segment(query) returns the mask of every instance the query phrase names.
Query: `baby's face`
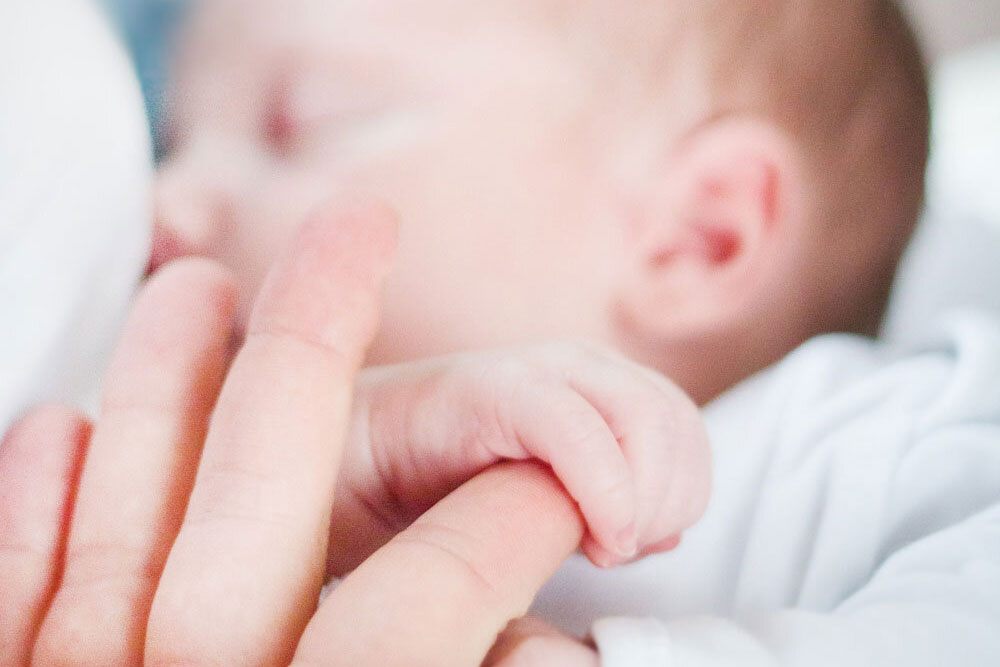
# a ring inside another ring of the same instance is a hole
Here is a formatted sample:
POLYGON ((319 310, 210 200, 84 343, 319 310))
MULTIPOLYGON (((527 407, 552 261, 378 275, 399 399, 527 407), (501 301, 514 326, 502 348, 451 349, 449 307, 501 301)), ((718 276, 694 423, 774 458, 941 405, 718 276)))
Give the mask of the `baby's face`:
POLYGON ((566 337, 613 341, 611 310, 627 247, 607 183, 612 159, 606 124, 593 110, 600 99, 586 68, 572 59, 545 27, 489 7, 490 3, 281 0, 211 0, 182 54, 172 95, 171 152, 161 174, 158 205, 161 249, 168 237, 231 266, 241 281, 244 312, 266 270, 297 225, 319 201, 340 194, 369 193, 385 199, 400 212, 402 224, 398 263, 386 291, 382 328, 371 353, 371 363, 389 363, 453 351, 566 337))

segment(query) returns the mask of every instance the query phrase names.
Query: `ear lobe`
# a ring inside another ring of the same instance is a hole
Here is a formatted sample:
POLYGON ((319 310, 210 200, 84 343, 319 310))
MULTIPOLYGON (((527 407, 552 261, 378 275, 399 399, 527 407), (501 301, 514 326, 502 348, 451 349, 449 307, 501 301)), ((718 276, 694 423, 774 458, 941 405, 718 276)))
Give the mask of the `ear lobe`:
POLYGON ((725 118, 700 127, 674 147, 649 182, 660 191, 646 193, 642 209, 644 221, 643 242, 636 252, 638 283, 631 288, 639 311, 634 315, 650 329, 673 333, 713 330, 733 324, 753 300, 775 262, 780 261, 790 215, 801 194, 801 177, 793 143, 773 123, 749 118, 725 118), (658 313, 666 319, 658 323, 650 313, 658 313))

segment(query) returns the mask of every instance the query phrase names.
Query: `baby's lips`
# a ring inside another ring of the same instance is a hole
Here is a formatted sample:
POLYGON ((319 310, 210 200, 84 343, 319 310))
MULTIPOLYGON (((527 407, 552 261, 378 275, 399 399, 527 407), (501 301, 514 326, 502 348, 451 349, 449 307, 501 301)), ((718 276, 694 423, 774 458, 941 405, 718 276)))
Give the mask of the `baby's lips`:
POLYGON ((154 273, 167 263, 180 258, 199 254, 194 245, 181 238, 178 234, 156 223, 153 230, 152 249, 146 272, 147 277, 154 273))

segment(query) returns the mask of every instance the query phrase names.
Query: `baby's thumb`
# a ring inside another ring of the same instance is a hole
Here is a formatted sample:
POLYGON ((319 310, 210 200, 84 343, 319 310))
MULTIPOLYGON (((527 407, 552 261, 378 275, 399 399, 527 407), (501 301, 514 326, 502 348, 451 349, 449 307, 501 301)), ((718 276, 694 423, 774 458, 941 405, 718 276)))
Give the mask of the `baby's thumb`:
POLYGON ((394 211, 385 205, 370 199, 338 200, 323 203, 310 217, 299 231, 290 247, 278 260, 277 265, 284 265, 284 270, 271 271, 261 290, 251 321, 251 328, 272 331, 290 330, 315 332, 316 343, 342 354, 345 363, 355 369, 360 366, 378 325, 381 288, 392 264, 398 237, 398 220, 394 211), (314 287, 308 290, 296 289, 305 279, 314 287), (279 303, 279 308, 267 307, 279 303))

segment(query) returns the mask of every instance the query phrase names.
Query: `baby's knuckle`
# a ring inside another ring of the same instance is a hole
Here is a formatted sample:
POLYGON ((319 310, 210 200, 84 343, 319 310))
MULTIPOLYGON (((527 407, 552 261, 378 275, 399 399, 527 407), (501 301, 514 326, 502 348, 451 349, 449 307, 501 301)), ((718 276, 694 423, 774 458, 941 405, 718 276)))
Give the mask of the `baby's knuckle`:
POLYGON ((629 477, 622 475, 605 475, 605 481, 601 492, 601 496, 606 499, 606 504, 619 504, 631 500, 634 496, 633 488, 629 477))
POLYGON ((635 502, 636 498, 632 477, 626 470, 616 469, 606 469, 601 472, 587 492, 590 498, 600 498, 599 511, 603 514, 610 512, 615 515, 626 505, 630 505, 635 502))
POLYGON ((571 450, 591 450, 595 448, 613 448, 617 442, 613 437, 609 428, 605 422, 597 419, 589 419, 590 415, 581 415, 571 411, 565 413, 566 424, 563 431, 567 447, 571 450))
POLYGON ((485 355, 475 366, 474 385, 483 388, 495 388, 506 387, 520 383, 531 371, 531 366, 524 355, 512 353, 485 355))
POLYGON ((592 363, 606 361, 617 358, 616 354, 607 346, 588 339, 581 338, 545 344, 539 348, 541 356, 563 364, 571 364, 592 363))

